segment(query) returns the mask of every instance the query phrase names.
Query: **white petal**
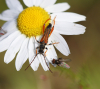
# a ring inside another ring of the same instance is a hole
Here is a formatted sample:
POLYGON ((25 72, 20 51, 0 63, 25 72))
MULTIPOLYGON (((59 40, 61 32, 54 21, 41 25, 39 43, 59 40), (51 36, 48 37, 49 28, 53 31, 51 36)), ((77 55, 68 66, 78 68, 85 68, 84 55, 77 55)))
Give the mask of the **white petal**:
MULTIPOLYGON (((56 67, 56 65, 52 63, 53 58, 54 59, 57 60, 58 59, 57 54, 53 45, 50 45, 46 48, 48 48, 48 52, 47 50, 46 54, 48 66, 50 62, 54 67, 56 67)), ((49 36, 48 44, 52 43, 52 40, 49 36)))
POLYGON ((45 8, 45 10, 51 13, 56 12, 60 12, 68 10, 70 7, 68 3, 60 3, 53 5, 45 8))
POLYGON ((68 56, 70 53, 70 51, 66 41, 65 40, 60 34, 53 32, 50 37, 51 37, 52 41, 55 43, 56 42, 60 42, 58 44, 54 44, 55 46, 63 55, 68 56))
POLYGON ((8 36, 14 32, 16 31, 11 31, 7 33, 6 34, 1 36, 0 39, 0 41, 8 37, 8 36))
POLYGON ((69 12, 63 12, 61 13, 55 13, 51 14, 51 19, 54 19, 55 15, 56 17, 56 21, 63 21, 72 22, 85 21, 86 19, 87 18, 83 15, 80 15, 75 13, 69 12))
POLYGON ((12 19, 11 18, 3 17, 0 13, 0 20, 8 21, 12 19))
POLYGON ((34 49, 35 51, 34 44, 34 40, 35 40, 32 36, 29 41, 28 49, 29 55, 29 59, 30 61, 35 54, 35 52, 34 49))
POLYGON ((2 29, 7 32, 9 32, 13 30, 16 31, 17 30, 17 26, 15 25, 17 25, 16 20, 12 20, 7 22, 2 26, 2 29))
POLYGON ((40 43, 37 42, 37 41, 40 41, 42 37, 42 35, 41 36, 38 36, 36 38, 34 47, 35 46, 35 52, 36 52, 36 48, 40 46, 40 43), (38 40, 36 41, 36 40, 38 40))
POLYGON ((4 20, 7 21, 12 20, 17 18, 19 13, 18 13, 13 10, 7 10, 3 11, 0 15, 0 20, 4 20))
POLYGON ((24 9, 23 8, 20 2, 18 1, 20 0, 6 0, 7 5, 10 9, 20 12, 24 9))
POLYGON ((17 37, 12 43, 8 49, 5 54, 4 61, 4 62, 8 64, 10 62, 13 60, 16 54, 19 50, 25 38, 26 38, 25 35, 21 35, 17 37))
POLYGON ((24 4, 28 7, 32 7, 31 6, 35 5, 35 1, 37 0, 23 0, 24 4))
POLYGON ((71 23, 73 22, 60 21, 56 21, 55 26, 55 30, 53 31, 56 31, 61 34, 66 35, 75 35, 84 34, 86 27, 79 24, 71 23))
MULTIPOLYGON (((37 71, 38 67, 39 67, 40 62, 38 58, 38 56, 36 56, 36 49, 41 44, 37 43, 37 41, 34 39, 34 47, 35 49, 34 50, 35 51, 35 55, 32 57, 32 59, 29 60, 30 63, 32 62, 31 66, 34 71, 37 71), (36 57, 35 56, 36 56, 36 57), (33 62, 32 61, 33 61, 33 62)), ((40 39, 40 36, 36 37, 37 40, 39 40, 40 39)))
POLYGON ((52 5, 56 3, 57 0, 44 0, 40 5, 40 7, 44 8, 52 5))
POLYGON ((26 61, 28 57, 28 46, 29 38, 26 38, 23 43, 17 56, 16 59, 15 64, 17 72, 18 71, 20 70, 22 66, 26 61))
POLYGON ((16 37, 20 35, 20 32, 18 31, 16 31, 14 32, 6 38, 4 40, 0 41, 0 52, 7 50, 8 48, 14 40, 16 37))
POLYGON ((39 66, 39 64, 40 63, 36 55, 36 57, 34 56, 31 60, 29 60, 30 61, 31 65, 30 65, 34 71, 37 71, 38 68, 39 66), (35 57, 35 59, 34 58, 35 57), (32 61, 33 61, 33 62, 32 61), (32 62, 32 63, 31 62, 32 62))
POLYGON ((39 54, 36 56, 38 56, 38 60, 39 60, 42 66, 45 71, 49 70, 47 66, 45 60, 47 59, 44 59, 43 55, 39 54))
POLYGON ((36 6, 40 6, 41 8, 40 4, 45 0, 36 0, 35 5, 36 6))
MULTIPOLYGON (((57 54, 53 46, 54 45, 48 45, 47 47, 48 49, 46 53, 46 56, 49 62, 53 61, 52 60, 57 58, 57 54)), ((49 42, 47 43, 51 43, 52 40, 49 38, 49 42)))
MULTIPOLYGON (((41 36, 37 36, 36 38, 39 42, 40 41, 43 35, 39 35, 41 36)), ((40 45, 39 43, 38 47, 40 45)), ((36 42, 37 44, 37 41, 36 42)))
POLYGON ((36 65, 38 61, 38 64, 39 64, 38 60, 35 58, 35 60, 34 57, 36 54, 35 48, 36 49, 34 44, 35 42, 35 40, 32 36, 29 41, 28 49, 29 53, 29 63, 30 63, 32 64, 30 65, 35 72, 37 70, 37 66, 36 65), (34 59, 33 63, 32 61, 34 59), (32 63, 31 63, 31 62, 32 62, 32 63))

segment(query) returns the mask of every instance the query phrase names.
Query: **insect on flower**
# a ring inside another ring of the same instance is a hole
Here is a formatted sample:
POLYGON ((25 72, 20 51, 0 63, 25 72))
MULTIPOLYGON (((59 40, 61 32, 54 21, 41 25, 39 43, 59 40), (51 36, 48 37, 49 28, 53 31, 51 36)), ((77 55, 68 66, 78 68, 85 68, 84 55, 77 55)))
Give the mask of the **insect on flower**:
POLYGON ((69 69, 70 67, 66 62, 65 64, 65 60, 67 62, 72 61, 70 59, 66 59, 58 58, 57 60, 53 59, 52 62, 52 63, 62 67, 65 68, 69 69))
POLYGON ((47 19, 43 26, 43 33, 44 33, 43 36, 40 41, 36 40, 39 44, 40 42, 40 47, 39 45, 36 49, 36 54, 34 58, 27 68, 25 70, 29 67, 34 60, 38 54, 39 54, 43 55, 45 62, 49 70, 52 72, 49 67, 47 63, 45 57, 46 59, 46 53, 48 49, 46 46, 49 45, 58 44, 59 42, 52 43, 48 44, 48 39, 52 33, 54 29, 55 21, 56 16, 53 21, 53 27, 51 23, 50 22, 46 29, 45 28, 45 23, 52 18, 50 17, 51 18, 47 19), (45 53, 44 50, 44 49, 46 49, 45 53), (37 50, 38 48, 38 52, 37 54, 37 50), (44 31, 44 30, 45 30, 46 31, 44 31))
POLYGON ((0 27, 0 37, 5 34, 7 33, 0 27))

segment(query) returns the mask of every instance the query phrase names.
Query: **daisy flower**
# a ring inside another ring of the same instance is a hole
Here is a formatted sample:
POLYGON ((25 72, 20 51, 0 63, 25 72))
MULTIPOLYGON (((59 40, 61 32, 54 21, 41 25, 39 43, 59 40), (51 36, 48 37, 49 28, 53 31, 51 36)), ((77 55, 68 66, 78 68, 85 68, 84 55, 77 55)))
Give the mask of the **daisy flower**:
MULTIPOLYGON (((4 11, 0 14, 0 20, 8 21, 2 26, 2 29, 7 33, 1 37, 0 38, 0 52, 7 50, 4 57, 4 62, 8 64, 10 62, 14 59, 15 55, 16 57, 15 66, 17 71, 19 71, 24 63, 25 63, 28 58, 30 63, 36 54, 36 47, 40 45, 36 42, 35 37, 39 40, 41 39, 43 30, 43 25, 45 21, 51 17, 51 20, 53 20, 55 16, 57 16, 55 22, 55 27, 53 32, 49 38, 49 42, 47 43, 55 42, 59 42, 59 44, 55 44, 55 46, 60 52, 66 56, 68 56, 70 53, 69 47, 64 39, 60 34, 67 35, 76 35, 83 34, 85 31, 85 27, 81 25, 74 23, 80 21, 85 21, 85 16, 70 12, 63 12, 70 8, 70 6, 69 4, 65 2, 63 3, 59 3, 55 4, 57 0, 23 0, 24 4, 28 7, 24 9, 19 1, 20 0, 5 0, 7 5, 9 9, 8 9, 4 11), (17 57, 16 55, 17 53, 17 57)), ((38 55, 32 63, 31 66, 34 71, 36 71, 38 68, 40 63, 45 71, 49 70, 44 60, 43 56, 39 55, 38 55)), ((45 60, 50 63, 53 58, 57 59, 57 55, 53 45, 49 46, 48 45, 48 50, 46 54, 47 59, 45 60)), ((51 23, 49 20, 45 25, 46 28, 50 22, 51 23)))

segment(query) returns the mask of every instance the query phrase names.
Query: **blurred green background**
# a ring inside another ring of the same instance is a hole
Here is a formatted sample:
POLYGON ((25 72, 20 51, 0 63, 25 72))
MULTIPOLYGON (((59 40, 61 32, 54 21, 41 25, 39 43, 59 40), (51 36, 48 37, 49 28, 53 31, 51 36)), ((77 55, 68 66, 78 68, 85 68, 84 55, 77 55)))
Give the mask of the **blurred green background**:
MULTIPOLYGON (((60 2, 68 2, 71 6, 71 8, 67 11, 69 12, 73 12, 84 15, 87 17, 86 21, 82 22, 79 22, 79 24, 81 24, 87 27, 86 30, 85 34, 81 35, 63 36, 66 40, 69 46, 71 53, 68 57, 64 56, 59 52, 57 51, 59 57, 68 58, 70 58, 72 61, 67 64, 69 64, 71 68, 70 69, 66 69, 59 67, 54 68, 54 67, 51 66, 51 70, 53 71, 53 75, 50 71, 45 72, 42 68, 41 65, 38 69, 38 71, 34 72, 31 68, 31 67, 26 71, 24 71, 28 64, 28 61, 25 63, 20 71, 16 71, 15 66, 15 61, 14 59, 11 63, 7 64, 4 63, 4 56, 5 52, 0 53, 0 89, 100 89, 100 38, 100 0, 58 0, 57 3, 60 2)), ((6 0, 0 0, 0 13, 5 10, 7 9, 7 7, 5 1, 6 0)), ((5 22, 0 20, 0 25, 1 27, 4 23, 5 22)), ((20 0, 22 4, 23 4, 22 0, 20 0)))

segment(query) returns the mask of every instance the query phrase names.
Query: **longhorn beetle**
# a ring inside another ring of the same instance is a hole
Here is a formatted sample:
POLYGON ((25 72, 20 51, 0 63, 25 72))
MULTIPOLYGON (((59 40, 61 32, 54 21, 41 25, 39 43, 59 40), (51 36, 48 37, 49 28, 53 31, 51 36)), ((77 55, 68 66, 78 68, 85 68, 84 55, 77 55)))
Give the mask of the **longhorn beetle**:
POLYGON ((53 59, 52 62, 52 63, 57 65, 68 69, 69 68, 71 67, 66 63, 64 62, 67 61, 67 62, 72 60, 68 59, 65 59, 59 58, 57 60, 53 59))
MULTIPOLYGON (((43 25, 43 32, 44 34, 43 34, 43 37, 41 39, 40 42, 38 40, 36 40, 38 43, 40 43, 40 46, 39 46, 36 48, 36 54, 33 60, 32 61, 29 65, 25 70, 29 67, 39 53, 40 54, 43 55, 45 62, 51 73, 52 72, 47 64, 47 62, 46 62, 45 57, 46 57, 46 52, 47 52, 47 49, 49 49, 46 47, 46 45, 53 45, 53 44, 58 44, 59 42, 56 42, 56 43, 50 43, 50 44, 48 44, 48 38, 50 37, 51 34, 51 35, 54 29, 54 25, 55 25, 55 19, 56 17, 54 18, 54 20, 53 20, 53 27, 51 23, 49 23, 49 25, 46 27, 46 29, 45 29, 45 24, 48 21, 52 18, 50 17, 49 19, 46 20, 46 22, 44 23, 44 25, 43 25), (39 49, 37 54, 37 49, 39 49), (44 52, 44 49, 46 49, 46 51, 44 52), (44 30, 46 30, 44 31, 44 30)), ((36 38, 35 38, 36 39, 36 38)))

